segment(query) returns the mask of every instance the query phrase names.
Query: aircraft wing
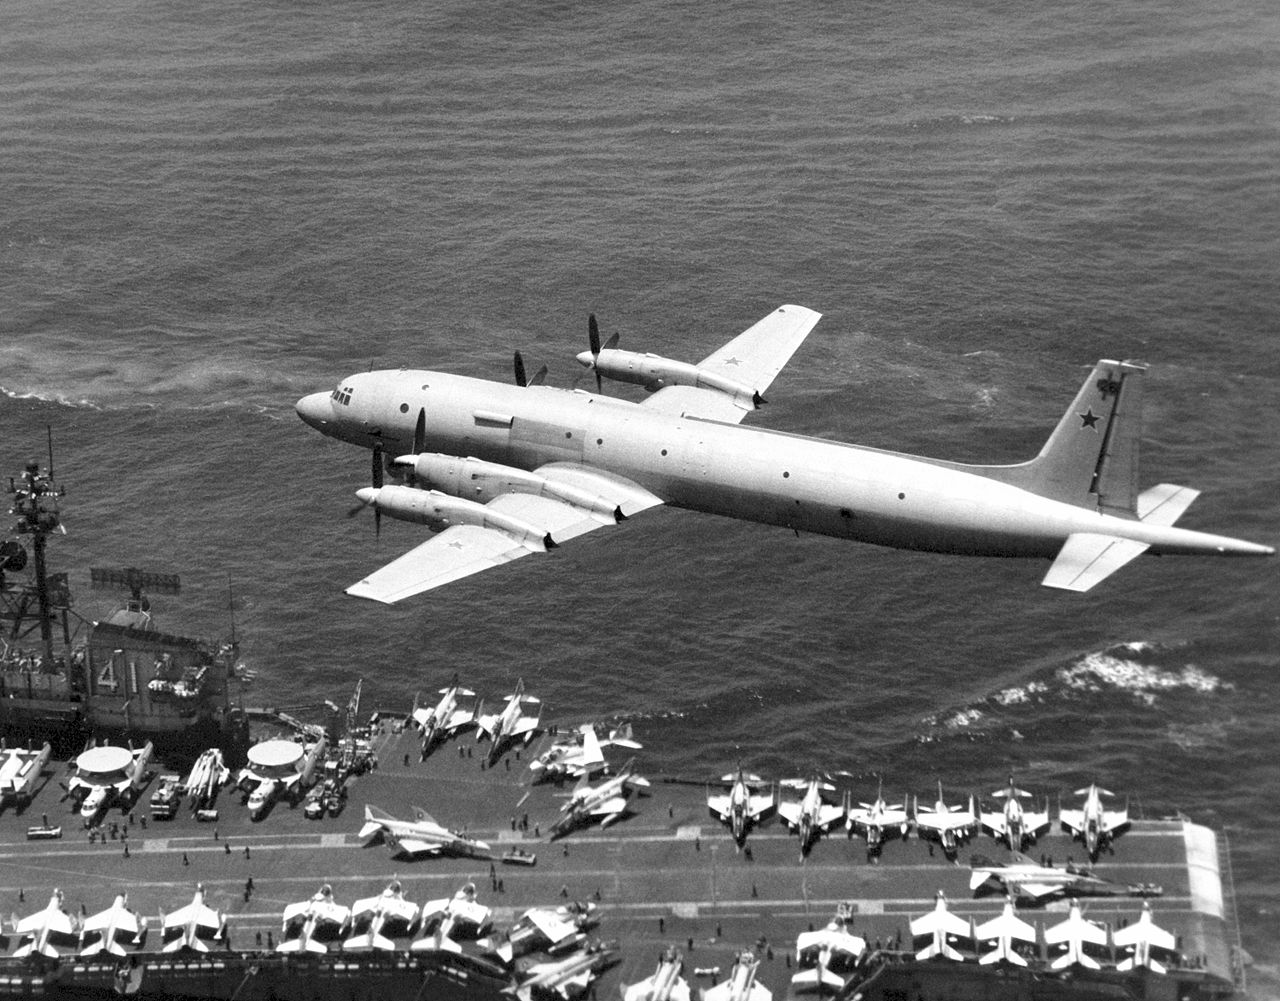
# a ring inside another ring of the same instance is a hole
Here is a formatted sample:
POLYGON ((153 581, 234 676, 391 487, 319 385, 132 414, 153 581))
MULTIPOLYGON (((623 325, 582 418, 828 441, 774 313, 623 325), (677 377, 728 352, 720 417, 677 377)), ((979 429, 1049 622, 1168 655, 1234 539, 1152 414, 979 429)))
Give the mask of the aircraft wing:
POLYGON ((1084 825, 1084 811, 1080 809, 1060 809, 1059 814, 1061 824, 1073 833, 1078 834, 1083 831, 1084 825))
POLYGON ((845 812, 843 806, 823 803, 819 806, 817 817, 817 824, 824 829, 829 827, 845 817, 845 812))
POLYGON ((1019 881, 1012 884, 1018 894, 1032 898, 1038 899, 1062 892, 1063 888, 1060 883, 1040 883, 1033 881, 1019 881))
POLYGON ((439 854, 442 849, 442 844, 411 837, 399 837, 395 843, 400 852, 412 856, 434 855, 439 854))
POLYGON ((215 931, 220 928, 222 923, 220 915, 212 909, 202 904, 191 903, 165 916, 163 927, 167 929, 184 927, 190 923, 194 916, 196 925, 202 929, 215 931))
POLYGON ((910 930, 913 936, 920 936, 927 935, 939 930, 946 934, 954 936, 967 937, 970 931, 968 922, 958 916, 946 910, 934 910, 910 921, 910 930))
POLYGON ((139 931, 138 918, 126 908, 111 908, 84 919, 81 928, 82 932, 95 932, 104 931, 111 927, 113 919, 118 918, 117 931, 136 935, 139 931))
POLYGON ((916 817, 916 823, 918 827, 939 832, 947 830, 957 830, 972 826, 974 822, 973 816, 967 812, 959 813, 953 813, 919 812, 916 817))
MULTIPOLYGON (((346 590, 347 594, 389 604, 539 551, 501 528, 455 523, 346 590)), ((484 505, 495 512, 531 526, 557 544, 615 522, 592 511, 549 496, 521 493, 504 493, 484 505)), ((663 503, 663 499, 625 478, 578 463, 558 462, 542 466, 536 472, 557 483, 591 495, 626 517, 663 503)))
POLYGON ((794 827, 799 825, 801 813, 801 804, 794 802, 783 802, 778 805, 777 812, 789 826, 794 827))
MULTIPOLYGON (((783 305, 698 363, 697 369, 763 394, 821 317, 821 313, 796 305, 783 305)), ((732 395, 715 389, 678 385, 664 387, 645 400, 643 405, 666 412, 738 424, 752 408, 750 402, 738 402, 732 395)))
POLYGON ((1008 830, 1007 819, 1002 811, 981 812, 981 826, 987 829, 997 839, 1006 835, 1008 830))
POLYGON ((1027 942, 1035 942, 1036 938, 1035 928, 1027 922, 1011 914, 1002 914, 976 927, 975 934, 980 941, 986 941, 998 939, 1007 934, 1010 939, 1016 939, 1027 942))
POLYGON ((71 919, 65 912, 57 909, 47 909, 17 921, 15 925, 15 933, 19 935, 30 934, 37 934, 47 926, 54 933, 60 935, 73 935, 73 927, 71 919))
POLYGON ((576 930, 574 926, 562 920, 552 913, 539 909, 530 909, 524 916, 532 924, 553 944, 558 943, 576 930))
POLYGON ((590 811, 591 815, 596 816, 606 816, 611 817, 622 814, 627 810, 628 806, 626 798, 622 796, 616 796, 595 805, 590 811))
POLYGON ((731 797, 727 794, 712 794, 707 797, 707 805, 710 811, 717 817, 723 821, 728 819, 730 815, 731 801, 731 797))
POLYGON ((1144 941, 1154 948, 1172 951, 1176 949, 1176 940, 1174 935, 1166 930, 1150 923, 1136 922, 1123 928, 1115 930, 1112 935, 1115 946, 1120 947, 1134 945, 1144 941))

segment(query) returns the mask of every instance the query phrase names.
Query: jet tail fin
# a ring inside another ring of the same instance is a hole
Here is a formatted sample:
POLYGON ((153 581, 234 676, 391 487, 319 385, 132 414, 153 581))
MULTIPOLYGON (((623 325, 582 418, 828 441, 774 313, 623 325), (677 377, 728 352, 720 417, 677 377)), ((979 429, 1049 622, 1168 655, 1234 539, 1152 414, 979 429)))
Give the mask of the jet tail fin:
POLYGON ((1136 513, 1138 472, 1142 409, 1142 366, 1105 359, 1098 362, 1037 457, 1021 465, 984 468, 985 473, 1048 498, 1131 518, 1136 513))

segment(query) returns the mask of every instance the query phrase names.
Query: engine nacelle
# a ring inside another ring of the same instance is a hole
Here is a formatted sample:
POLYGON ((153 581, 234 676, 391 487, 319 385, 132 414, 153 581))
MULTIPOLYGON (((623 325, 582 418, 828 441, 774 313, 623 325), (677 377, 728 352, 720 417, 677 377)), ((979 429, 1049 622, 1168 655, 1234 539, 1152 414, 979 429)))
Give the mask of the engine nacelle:
POLYGON ((357 497, 385 515, 400 520, 423 524, 438 532, 453 525, 472 525, 501 531, 532 551, 544 551, 555 546, 550 534, 520 519, 493 510, 483 504, 434 490, 426 490, 400 485, 388 485, 380 488, 367 487, 357 491, 357 497))
POLYGON ((485 504, 497 496, 508 493, 523 493, 554 498, 586 511, 603 523, 614 523, 623 519, 617 504, 597 494, 573 485, 562 483, 538 473, 471 457, 463 458, 439 453, 399 456, 393 463, 398 468, 411 470, 420 484, 453 496, 485 504))
POLYGON ((587 367, 594 367, 599 374, 615 380, 641 385, 651 392, 669 385, 683 385, 714 390, 730 396, 741 406, 747 409, 759 407, 764 401, 757 389, 717 373, 706 371, 692 364, 652 354, 605 348, 596 355, 585 351, 576 357, 587 367))

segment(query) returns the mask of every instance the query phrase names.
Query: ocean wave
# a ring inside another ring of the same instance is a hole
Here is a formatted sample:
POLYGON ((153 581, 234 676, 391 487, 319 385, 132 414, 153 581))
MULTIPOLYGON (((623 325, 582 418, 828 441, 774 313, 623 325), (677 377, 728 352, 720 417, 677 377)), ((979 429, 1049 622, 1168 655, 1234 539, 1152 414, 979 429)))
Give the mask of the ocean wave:
MULTIPOLYGON (((1069 692, 1098 693, 1110 690, 1125 691, 1146 705, 1153 705, 1159 693, 1182 690, 1204 694, 1233 689, 1233 685, 1194 665, 1188 665, 1176 670, 1166 669, 1131 658, 1121 657, 1108 652, 1097 652, 1088 655, 1071 666, 1055 671, 1055 679, 1069 692)), ((1132 646, 1127 645, 1122 649, 1133 650, 1132 646)))

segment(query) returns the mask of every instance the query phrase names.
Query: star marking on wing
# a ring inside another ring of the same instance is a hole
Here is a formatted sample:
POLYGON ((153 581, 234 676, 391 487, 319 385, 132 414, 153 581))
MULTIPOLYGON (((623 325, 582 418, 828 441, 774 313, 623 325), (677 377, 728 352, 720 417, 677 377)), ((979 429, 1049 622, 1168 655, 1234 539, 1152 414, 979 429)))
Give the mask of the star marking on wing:
POLYGON ((464 548, 462 543, 458 541, 452 541, 448 543, 449 547, 460 550, 464 548))
POLYGON ((1082 422, 1081 428, 1087 427, 1096 430, 1096 425, 1100 418, 1098 415, 1094 415, 1090 407, 1086 412, 1078 415, 1082 422))
POLYGON ((736 357, 730 357, 724 361, 724 364, 728 366, 737 366, 741 364, 741 360, 736 357))

